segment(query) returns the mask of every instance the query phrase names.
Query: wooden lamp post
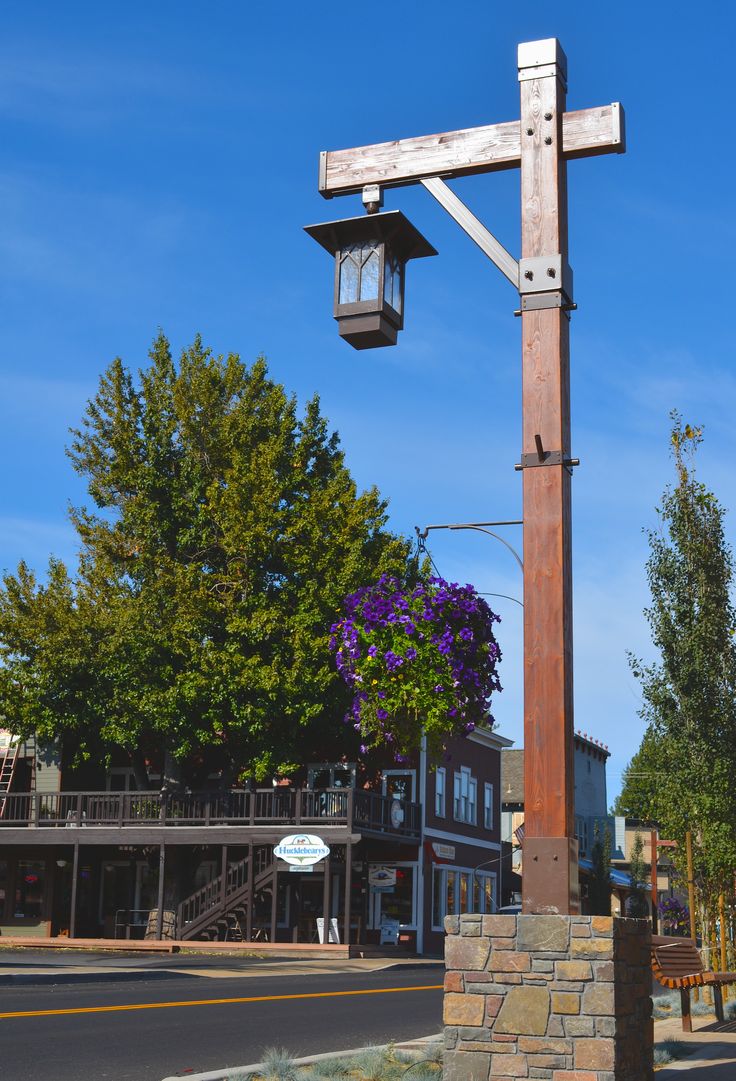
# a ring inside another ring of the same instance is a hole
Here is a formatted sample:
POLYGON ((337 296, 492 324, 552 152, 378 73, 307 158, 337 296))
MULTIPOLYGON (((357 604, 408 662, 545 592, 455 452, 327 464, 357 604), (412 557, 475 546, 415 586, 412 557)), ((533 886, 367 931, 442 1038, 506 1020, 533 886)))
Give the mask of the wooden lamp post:
POLYGON ((568 159, 625 151, 623 111, 619 104, 566 112, 567 63, 559 42, 555 38, 518 45, 521 104, 520 120, 320 154, 319 191, 325 198, 361 192, 369 213, 378 211, 382 189, 420 183, 449 213, 519 291, 522 332, 522 452, 519 466, 523 480, 525 827, 523 890, 523 912, 576 914, 579 910, 577 841, 574 836, 571 527, 571 473, 578 461, 570 456, 569 314, 574 308, 568 253, 566 170, 568 159), (446 179, 519 167, 521 176, 521 259, 517 261, 446 185, 446 179))

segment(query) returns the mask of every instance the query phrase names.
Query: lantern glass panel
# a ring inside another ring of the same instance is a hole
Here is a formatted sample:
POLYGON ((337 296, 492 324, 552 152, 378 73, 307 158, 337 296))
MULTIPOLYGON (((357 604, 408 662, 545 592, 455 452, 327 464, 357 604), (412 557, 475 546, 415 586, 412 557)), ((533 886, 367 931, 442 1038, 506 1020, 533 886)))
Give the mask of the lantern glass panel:
POLYGON ((393 257, 390 253, 387 253, 384 277, 384 300, 399 314, 401 314, 401 288, 402 266, 398 260, 393 257))
POLYGON ((360 301, 377 300, 379 291, 379 275, 380 267, 378 254, 374 246, 363 248, 364 260, 361 273, 360 296, 360 301))
POLYGON ((341 255, 339 282, 339 304, 355 303, 358 299, 359 291, 360 264, 361 249, 359 244, 343 251, 341 255))

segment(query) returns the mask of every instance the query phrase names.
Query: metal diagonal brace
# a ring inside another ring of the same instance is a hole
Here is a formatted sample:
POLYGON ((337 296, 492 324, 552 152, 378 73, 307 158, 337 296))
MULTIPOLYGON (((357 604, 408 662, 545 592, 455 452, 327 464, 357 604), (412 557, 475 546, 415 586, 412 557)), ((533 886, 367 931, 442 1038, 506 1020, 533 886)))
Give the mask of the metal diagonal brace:
POLYGON ((473 214, 440 177, 421 178, 421 183, 432 196, 437 200, 456 222, 492 261, 517 290, 519 289, 519 264, 495 237, 473 214))

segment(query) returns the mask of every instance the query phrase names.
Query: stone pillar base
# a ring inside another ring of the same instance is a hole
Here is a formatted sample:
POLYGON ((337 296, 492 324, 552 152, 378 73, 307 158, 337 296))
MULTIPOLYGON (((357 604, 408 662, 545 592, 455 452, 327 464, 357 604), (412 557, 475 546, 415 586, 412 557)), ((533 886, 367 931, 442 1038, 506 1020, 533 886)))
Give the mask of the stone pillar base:
POLYGON ((445 1081, 511 1081, 520 1077, 558 1081, 650 1081, 653 1077, 653 1025, 651 1014, 650 926, 647 920, 557 915, 482 916, 470 914, 446 918, 445 1037, 445 1081))

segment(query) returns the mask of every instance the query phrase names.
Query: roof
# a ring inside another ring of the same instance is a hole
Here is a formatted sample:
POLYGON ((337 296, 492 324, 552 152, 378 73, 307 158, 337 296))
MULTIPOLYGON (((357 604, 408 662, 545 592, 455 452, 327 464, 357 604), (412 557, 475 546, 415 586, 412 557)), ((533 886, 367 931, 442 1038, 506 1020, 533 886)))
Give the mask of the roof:
MULTIPOLYGON (((611 885, 631 889, 631 876, 627 873, 611 867, 610 873, 611 885)), ((588 873, 592 873, 594 869, 592 861, 582 857, 579 860, 579 867, 588 873)), ((645 882, 640 884, 640 888, 644 890, 651 890, 651 885, 645 882)))
POLYGON ((465 737, 472 742, 478 743, 504 751, 506 748, 512 746, 514 741, 489 728, 478 726, 465 737))
POLYGON ((524 804, 524 749, 503 749, 501 756, 501 804, 524 804))
POLYGON ((611 753, 606 745, 590 736, 586 733, 576 730, 574 734, 575 739, 575 743, 578 747, 587 749, 589 752, 601 757, 604 761, 609 757, 611 753))

